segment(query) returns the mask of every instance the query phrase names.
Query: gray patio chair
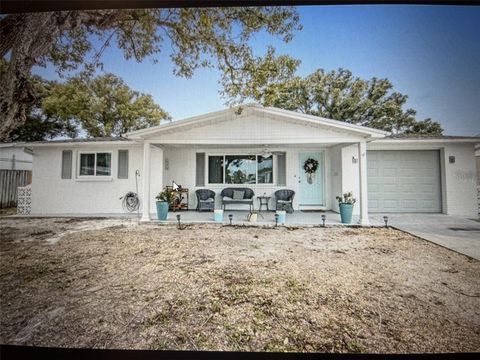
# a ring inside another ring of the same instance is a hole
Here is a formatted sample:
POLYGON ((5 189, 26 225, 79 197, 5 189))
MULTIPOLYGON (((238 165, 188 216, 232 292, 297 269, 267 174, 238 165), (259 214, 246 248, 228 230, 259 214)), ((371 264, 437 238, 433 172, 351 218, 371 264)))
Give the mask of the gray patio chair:
POLYGON ((199 189, 195 191, 195 192, 197 199, 197 205, 196 210, 199 211, 205 210, 209 211, 213 211, 215 206, 215 195, 216 195, 214 191, 207 189, 199 189))
POLYGON ((276 200, 276 210, 284 210, 288 213, 293 213, 293 200, 295 193, 295 191, 287 189, 281 189, 283 190, 278 190, 274 193, 276 200))
POLYGON ((222 204, 224 211, 227 204, 248 204, 250 208, 250 211, 253 211, 253 203, 254 191, 249 188, 224 188, 221 193, 222 200, 222 204), (238 199, 234 198, 234 191, 240 192, 239 191, 243 192, 243 199, 238 199))

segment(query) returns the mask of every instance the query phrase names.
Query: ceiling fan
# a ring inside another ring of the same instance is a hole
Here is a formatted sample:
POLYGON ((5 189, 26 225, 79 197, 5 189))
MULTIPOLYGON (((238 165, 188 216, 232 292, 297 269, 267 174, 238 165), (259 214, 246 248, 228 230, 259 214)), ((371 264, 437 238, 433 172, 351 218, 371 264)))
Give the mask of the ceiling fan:
POLYGON ((273 151, 269 150, 268 146, 266 145, 264 145, 264 148, 260 155, 264 158, 267 158, 273 156, 271 155, 276 155, 283 154, 283 152, 277 151, 273 151))

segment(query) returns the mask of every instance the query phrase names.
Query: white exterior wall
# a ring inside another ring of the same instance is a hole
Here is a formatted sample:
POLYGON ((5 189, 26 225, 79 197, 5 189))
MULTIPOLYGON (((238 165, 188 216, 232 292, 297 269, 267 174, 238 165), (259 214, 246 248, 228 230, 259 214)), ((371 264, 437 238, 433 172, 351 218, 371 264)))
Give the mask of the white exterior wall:
MULTIPOLYGON (((341 176, 341 180, 342 187, 340 192, 336 196, 344 195, 344 193, 352 191, 354 197, 357 201, 353 209, 353 214, 356 215, 360 214, 360 193, 359 170, 359 162, 358 145, 354 144, 341 148, 341 165, 342 171, 341 176), (353 164, 352 157, 356 157, 357 162, 353 164)), ((367 156, 367 164, 368 162, 368 154, 367 156)), ((336 208, 338 212, 338 204, 336 208)))
POLYGON ((445 174, 443 178, 444 182, 444 195, 446 203, 446 207, 443 211, 448 214, 452 215, 469 216, 478 216, 478 210, 476 184, 476 167, 473 144, 459 145, 461 144, 452 144, 445 147, 443 152, 441 152, 442 159, 441 163, 444 164, 445 174), (455 156, 455 163, 449 163, 449 156, 455 156))
MULTIPOLYGON (((142 147, 129 145, 122 143, 113 143, 108 145, 97 145, 93 144, 71 147, 66 146, 50 147, 38 147, 34 149, 34 158, 32 180, 32 215, 75 214, 123 214, 122 201, 118 199, 130 191, 136 192, 135 179, 135 169, 142 170, 142 147), (112 152, 112 177, 108 179, 96 180, 86 180, 77 178, 78 168, 78 151, 87 151, 112 152), (118 149, 129 149, 129 157, 128 179, 117 179, 118 149), (62 150, 72 150, 72 179, 61 179, 62 150)), ((142 198, 142 177, 137 180, 141 200, 142 198)))
POLYGON ((25 152, 23 148, 18 147, 3 147, 5 148, 0 147, 0 169, 17 170, 32 170, 32 166, 33 156, 30 154, 25 152), (13 166, 12 160, 14 155, 15 161, 13 166))

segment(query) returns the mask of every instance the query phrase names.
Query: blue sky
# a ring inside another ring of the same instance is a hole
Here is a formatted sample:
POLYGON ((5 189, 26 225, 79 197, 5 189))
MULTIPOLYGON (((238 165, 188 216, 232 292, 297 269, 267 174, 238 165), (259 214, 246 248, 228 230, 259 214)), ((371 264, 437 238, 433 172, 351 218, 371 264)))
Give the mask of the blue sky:
MULTIPOLYGON (((330 70, 341 67, 351 70, 355 76, 365 78, 386 77, 393 83, 396 91, 409 95, 408 106, 418 110, 417 119, 423 119, 429 117, 441 123, 447 135, 472 135, 480 133, 480 7, 442 6, 358 5, 354 6, 318 6, 298 7, 303 30, 296 33, 294 39, 286 44, 278 39, 263 33, 257 34, 251 43, 256 54, 263 54, 269 44, 277 48, 277 54, 288 54, 302 61, 299 70, 299 75, 306 75, 319 68, 330 70)), ((166 54, 160 55, 160 63, 154 64, 148 59, 141 63, 124 60, 122 52, 115 48, 108 48, 102 59, 105 65, 105 71, 117 74, 133 89, 151 94, 157 103, 170 113, 175 120, 225 108, 225 100, 219 94, 219 75, 215 69, 199 69, 191 79, 175 77, 172 72, 173 67, 166 54)), ((49 79, 57 78, 51 68, 43 69, 36 68, 36 72, 49 79)))

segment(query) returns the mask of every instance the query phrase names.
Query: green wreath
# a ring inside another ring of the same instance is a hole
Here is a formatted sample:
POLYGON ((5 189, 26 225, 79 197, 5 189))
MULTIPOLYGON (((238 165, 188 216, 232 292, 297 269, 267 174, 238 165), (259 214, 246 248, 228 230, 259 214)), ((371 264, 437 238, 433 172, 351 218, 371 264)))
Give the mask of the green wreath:
POLYGON ((313 174, 317 171, 319 163, 318 161, 312 158, 308 158, 305 162, 303 167, 305 171, 305 173, 309 174, 313 174))

